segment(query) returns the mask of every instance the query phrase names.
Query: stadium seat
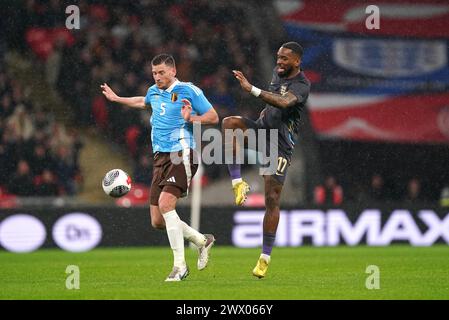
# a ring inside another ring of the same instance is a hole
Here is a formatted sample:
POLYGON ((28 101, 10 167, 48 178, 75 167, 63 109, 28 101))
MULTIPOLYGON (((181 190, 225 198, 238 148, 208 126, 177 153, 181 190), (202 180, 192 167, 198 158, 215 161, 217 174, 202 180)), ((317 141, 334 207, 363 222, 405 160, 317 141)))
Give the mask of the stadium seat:
POLYGON ((17 196, 14 195, 7 192, 6 188, 0 186, 0 208, 13 208, 17 206, 17 196))
POLYGON ((89 12, 90 16, 94 18, 99 21, 105 22, 109 21, 110 18, 108 10, 104 5, 96 4, 94 6, 94 4, 89 7, 89 12))
POLYGON ((133 156, 136 156, 138 146, 137 144, 137 140, 141 132, 138 126, 134 125, 129 127, 128 127, 126 131, 126 144, 128 148, 128 149, 133 156))
POLYGON ((43 60, 46 60, 53 50, 55 42, 62 38, 65 42, 66 45, 70 46, 75 43, 75 38, 68 29, 64 28, 30 28, 26 31, 25 38, 28 44, 37 56, 43 60))
POLYGON ((46 29, 42 28, 30 28, 26 33, 25 37, 28 44, 36 55, 42 60, 46 60, 51 53, 53 49, 53 42, 46 29))

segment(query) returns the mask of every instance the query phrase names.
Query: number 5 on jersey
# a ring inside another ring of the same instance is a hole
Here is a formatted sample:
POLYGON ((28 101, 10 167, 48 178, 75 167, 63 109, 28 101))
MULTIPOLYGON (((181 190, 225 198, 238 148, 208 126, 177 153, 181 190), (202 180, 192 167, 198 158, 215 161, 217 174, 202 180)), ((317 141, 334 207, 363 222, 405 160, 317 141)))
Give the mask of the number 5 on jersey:
POLYGON ((160 115, 162 115, 160 116, 165 115, 166 109, 166 103, 161 103, 161 110, 160 115))

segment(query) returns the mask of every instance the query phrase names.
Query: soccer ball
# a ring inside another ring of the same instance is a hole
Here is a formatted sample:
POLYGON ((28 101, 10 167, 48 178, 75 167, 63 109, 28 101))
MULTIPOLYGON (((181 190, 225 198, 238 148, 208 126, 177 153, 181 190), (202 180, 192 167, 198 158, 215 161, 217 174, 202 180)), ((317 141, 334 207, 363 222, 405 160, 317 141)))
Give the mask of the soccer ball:
POLYGON ((102 186, 105 193, 110 196, 116 198, 121 197, 127 194, 131 189, 132 182, 130 177, 127 173, 120 169, 114 169, 107 172, 102 182, 102 186))

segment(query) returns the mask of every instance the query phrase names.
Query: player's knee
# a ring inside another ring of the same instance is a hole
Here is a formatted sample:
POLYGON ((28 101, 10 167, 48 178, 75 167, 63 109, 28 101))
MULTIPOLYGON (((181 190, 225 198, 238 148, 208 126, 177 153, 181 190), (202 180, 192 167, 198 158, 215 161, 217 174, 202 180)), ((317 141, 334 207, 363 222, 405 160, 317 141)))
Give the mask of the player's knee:
POLYGON ((162 214, 164 214, 175 209, 175 208, 171 202, 169 201, 160 200, 159 203, 159 209, 162 214))
POLYGON ((237 125, 240 118, 241 117, 232 116, 228 116, 230 117, 225 117, 222 121, 222 128, 225 129, 229 129, 236 128, 239 126, 237 125))

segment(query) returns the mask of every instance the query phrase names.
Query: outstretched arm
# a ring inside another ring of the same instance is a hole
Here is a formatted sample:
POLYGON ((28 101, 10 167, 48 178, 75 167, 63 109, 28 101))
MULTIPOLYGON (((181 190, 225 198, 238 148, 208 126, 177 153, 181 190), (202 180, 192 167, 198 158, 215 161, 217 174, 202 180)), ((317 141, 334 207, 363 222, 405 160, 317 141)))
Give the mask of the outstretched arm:
POLYGON ((116 94, 105 82, 104 84, 100 86, 103 91, 102 92, 105 97, 110 101, 115 102, 134 108, 145 109, 145 97, 141 96, 131 97, 121 97, 116 94))
POLYGON ((293 93, 287 92, 282 95, 263 90, 255 89, 261 91, 252 93, 253 87, 246 78, 241 71, 233 70, 234 76, 239 80, 240 84, 245 91, 250 92, 259 97, 264 101, 269 104, 275 107, 280 108, 288 108, 294 106, 298 102, 298 98, 293 93))

